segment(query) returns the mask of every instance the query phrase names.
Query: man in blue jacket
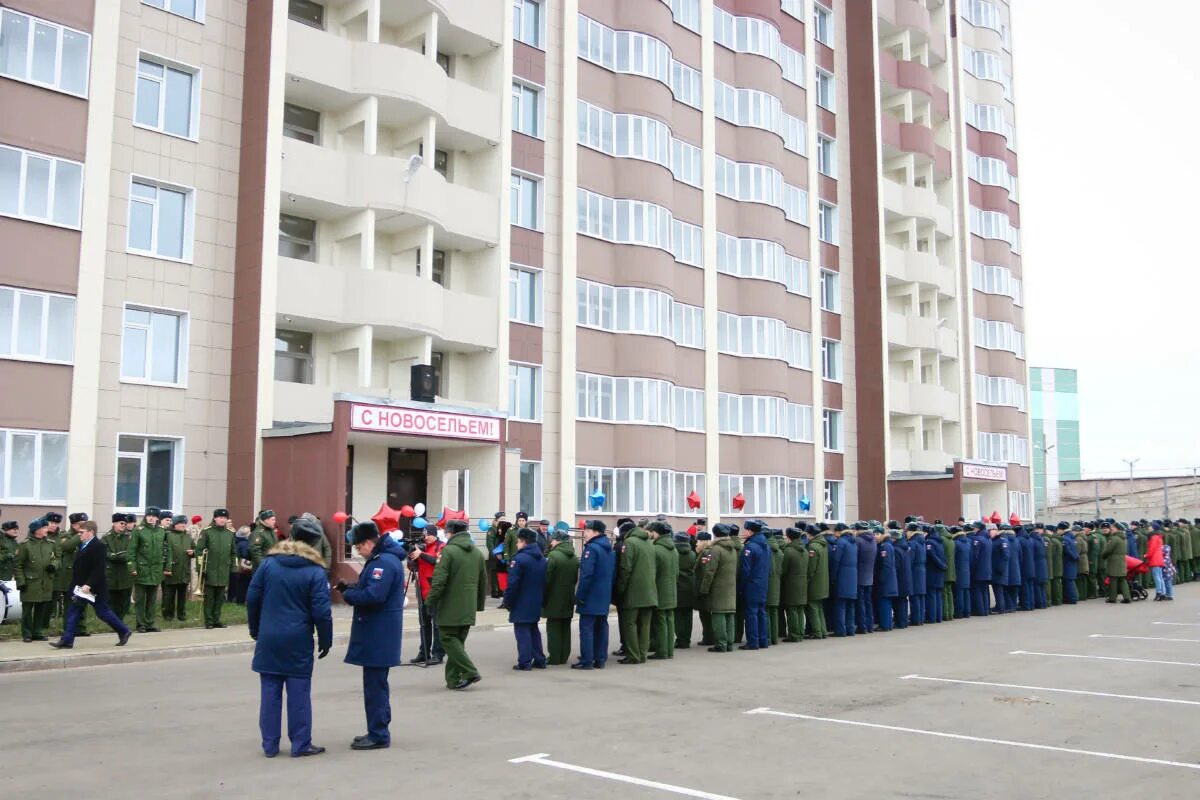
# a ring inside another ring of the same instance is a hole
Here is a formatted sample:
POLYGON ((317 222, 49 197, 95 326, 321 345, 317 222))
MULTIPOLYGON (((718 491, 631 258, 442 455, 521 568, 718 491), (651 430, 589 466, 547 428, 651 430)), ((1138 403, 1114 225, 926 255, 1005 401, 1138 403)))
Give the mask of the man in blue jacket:
POLYGON ((996 526, 988 532, 992 542, 992 591, 994 599, 994 603, 991 609, 993 613, 1004 614, 1007 610, 1007 591, 1009 567, 1010 563, 1009 554, 1009 546, 1000 527, 996 526))
POLYGON ((1045 537, 1044 529, 1039 522, 1031 537, 1034 543, 1033 558, 1032 564, 1033 568, 1032 582, 1033 592, 1033 608, 1038 609, 1048 608, 1048 596, 1047 587, 1049 583, 1049 543, 1045 537))
POLYGON ((547 563, 539 545, 536 531, 522 527, 517 533, 517 552, 509 566, 508 579, 501 606, 509 611, 509 621, 513 626, 518 652, 518 659, 513 668, 519 671, 529 671, 533 669, 545 669, 547 659, 543 649, 539 624, 544 597, 547 563))
POLYGON ((955 618, 965 618, 971 615, 971 559, 973 540, 969 535, 957 526, 953 526, 950 531, 954 542, 955 574, 955 618))
POLYGON ((1075 531, 1071 529, 1064 523, 1060 523, 1057 528, 1062 531, 1064 604, 1076 604, 1078 599, 1077 582, 1079 575, 1079 547, 1076 542, 1075 531))
POLYGON ((889 526, 889 534, 892 540, 893 549, 896 561, 897 595, 894 604, 895 627, 899 629, 907 629, 909 622, 909 606, 911 590, 911 550, 908 542, 896 521, 890 521, 889 526))
POLYGON ((855 629, 857 633, 871 633, 875 628, 873 590, 877 550, 876 535, 870 531, 868 523, 861 521, 855 523, 856 536, 858 581, 858 591, 855 629))
POLYGON ((401 642, 406 573, 404 564, 406 556, 403 546, 389 535, 381 537, 375 522, 365 521, 354 526, 351 540, 365 560, 356 586, 347 586, 343 580, 336 587, 354 611, 350 640, 345 663, 361 666, 365 709, 368 733, 355 738, 350 747, 356 751, 389 748, 391 714, 388 678, 390 668, 401 664, 401 642))
POLYGON ((771 557, 769 546, 762 532, 766 525, 759 520, 749 520, 742 533, 743 545, 739 571, 738 592, 741 596, 745 610, 745 644, 738 646, 742 650, 766 649, 769 645, 769 633, 766 606, 771 557))
POLYGON ((924 624, 926 616, 927 578, 927 554, 925 537, 922 532, 919 523, 911 522, 905 524, 910 547, 911 559, 910 620, 912 625, 919 626, 924 624))
POLYGON ((615 569, 615 555, 610 541, 606 535, 604 523, 598 519, 588 523, 584 531, 585 544, 580 559, 580 570, 576 593, 576 602, 579 615, 580 659, 570 668, 582 670, 605 668, 609 636, 608 613, 612 598, 613 576, 615 569))
POLYGON ((945 549, 938 529, 933 529, 926 537, 926 565, 927 573, 925 623, 941 623, 944 618, 944 596, 945 578, 948 567, 945 556, 945 549))
POLYGON ((891 631, 893 627, 893 601, 898 594, 897 563, 894 546, 884 531, 879 530, 875 533, 876 547, 876 555, 874 569, 873 594, 877 609, 878 630, 891 631))
POLYGON ((856 613, 858 597, 858 549, 854 534, 845 523, 837 523, 835 530, 838 535, 835 546, 837 566, 835 571, 833 564, 834 560, 831 554, 830 568, 831 594, 835 599, 835 636, 854 636, 856 629, 856 613))
POLYGON ((313 632, 317 634, 318 658, 324 658, 332 647, 333 632, 329 590, 323 560, 314 546, 323 533, 317 524, 304 520, 305 524, 292 526, 292 538, 278 543, 267 554, 254 574, 247 592, 247 609, 250 637, 256 641, 252 670, 260 674, 260 731, 264 756, 271 758, 278 754, 281 731, 283 694, 286 686, 288 734, 293 757, 318 755, 326 749, 312 744, 311 680, 313 668, 313 632))
POLYGON ((1022 588, 1021 557, 1021 550, 1012 527, 1006 525, 1001 527, 1004 532, 1004 537, 1009 547, 1008 552, 1009 563, 1008 568, 1008 580, 1006 584, 1005 600, 1007 604, 1006 611, 1011 614, 1017 610, 1018 600, 1022 588))
POLYGON ((1020 568, 1022 580, 1018 600, 1018 609, 1025 611, 1033 610, 1035 606, 1034 578, 1035 574, 1035 558, 1037 550, 1037 546, 1042 545, 1044 551, 1044 545, 1040 535, 1041 531, 1041 523, 1035 522, 1033 532, 1023 526, 1016 528, 1016 540, 1019 546, 1020 558, 1020 568))
POLYGON ((976 530, 972 537, 972 552, 970 566, 972 585, 971 609, 974 616, 988 616, 990 612, 989 588, 992 577, 992 541, 984 523, 976 523, 976 530))

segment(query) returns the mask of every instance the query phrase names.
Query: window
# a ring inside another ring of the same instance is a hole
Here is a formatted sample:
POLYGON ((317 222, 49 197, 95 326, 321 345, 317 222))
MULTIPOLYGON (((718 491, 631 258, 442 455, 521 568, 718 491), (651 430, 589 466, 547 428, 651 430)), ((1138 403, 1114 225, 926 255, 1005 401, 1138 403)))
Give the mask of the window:
POLYGON ((783 139, 785 148, 802 155, 806 155, 806 126, 803 120, 786 113, 779 98, 760 90, 740 88, 726 84, 718 80, 715 84, 715 113, 718 118, 737 126, 758 128, 776 133, 783 139))
POLYGON ((1014 252, 1020 253, 1020 229, 1012 225, 1007 213, 981 210, 972 206, 970 210, 970 230, 972 234, 988 239, 994 239, 1008 242, 1014 252))
POLYGON ((980 432, 977 439, 978 447, 977 457, 983 460, 1001 463, 1014 463, 1028 467, 1028 439, 1014 434, 980 432))
POLYGON ((38 85, 58 91, 83 97, 87 95, 89 68, 90 35, 85 33, 6 8, 0 11, 0 76, 38 85))
POLYGON ((313 366, 313 334, 308 332, 283 330, 276 330, 274 342, 275 361, 274 366, 274 379, 278 381, 305 384, 314 383, 313 366))
MULTIPOLYGON (((433 264, 431 278, 433 282, 441 286, 445 287, 447 278, 447 255, 444 250, 434 249, 432 257, 433 264)), ((420 248, 416 253, 416 276, 420 278, 422 273, 421 254, 420 248)))
POLYGON ((28 502, 64 505, 66 496, 68 441, 67 433, 14 429, 0 429, 0 499, 7 503, 28 502))
POLYGON ((590 513, 648 515, 661 513, 679 516, 691 516, 704 513, 705 477, 703 473, 685 473, 655 468, 582 467, 576 467, 575 474, 577 511, 582 514, 590 513), (598 490, 607 497, 601 509, 592 509, 588 497, 598 490), (693 490, 701 497, 701 509, 693 510, 687 508, 686 498, 693 490))
POLYGON ((578 140, 580 144, 616 157, 635 158, 653 162, 671 170, 676 179, 697 187, 701 186, 701 149, 689 143, 672 137, 670 129, 664 122, 648 117, 630 114, 618 114, 580 99, 577 106, 578 140))
POLYGON ((842 347, 841 342, 835 340, 823 339, 821 348, 822 362, 822 375, 824 379, 832 381, 842 381, 842 347))
POLYGON ((439 67, 441 67, 447 75, 451 75, 451 57, 448 53, 438 52, 435 55, 435 60, 439 67))
POLYGON ((171 438, 156 438, 132 435, 120 435, 118 439, 116 484, 114 505, 120 510, 140 510, 148 506, 163 508, 182 508, 182 440, 171 438))
POLYGON ((755 316, 740 316, 719 311, 718 324, 718 352, 744 357, 778 359, 787 362, 789 366, 802 369, 811 369, 811 336, 809 332, 788 328, 782 320, 755 316))
POLYGON ((811 512, 801 510, 801 500, 808 500, 812 506, 813 480, 773 475, 726 475, 719 475, 720 508, 723 516, 812 516, 811 512), (741 511, 733 511, 732 500, 739 492, 747 502, 741 511))
POLYGON ((1012 378, 988 376, 981 374, 976 374, 976 401, 985 405, 1008 406, 1024 411, 1026 407, 1026 387, 1012 378))
POLYGON ((813 422, 811 406, 787 402, 785 398, 764 396, 721 393, 718 398, 718 419, 719 429, 722 434, 781 437, 796 442, 812 442, 813 422))
POLYGON ((0 286, 0 358, 65 363, 71 363, 73 356, 75 309, 75 297, 0 286))
POLYGON ((192 190, 164 186, 134 178, 131 182, 127 248, 130 252, 145 255, 186 261, 191 259, 192 241, 192 190))
POLYGON ((818 69, 816 75, 816 87, 817 91, 816 98, 817 105, 831 112, 836 112, 836 93, 834 77, 830 74, 818 69))
POLYGON ((538 518, 541 514, 542 491, 541 486, 541 462, 531 461, 520 461, 520 509, 524 511, 532 518, 538 518))
POLYGON ((599 421, 667 426, 682 430, 702 431, 704 426, 703 411, 703 390, 675 385, 665 381, 647 378, 621 377, 576 373, 577 418, 599 421))
POLYGON ((513 266, 509 267, 509 316, 511 320, 539 326, 542 321, 542 271, 513 266))
POLYGON ((806 296, 810 294, 809 262, 786 253, 782 245, 771 241, 755 239, 742 239, 718 232, 717 239, 717 271, 740 277, 763 279, 783 283, 789 292, 806 296))
POLYGON ((512 419, 537 422, 541 421, 541 367, 509 362, 509 388, 508 411, 512 419))
POLYGON ((542 7, 541 0, 514 0, 513 7, 513 34, 515 39, 536 48, 542 48, 542 7))
POLYGON ((541 214, 540 181, 513 172, 511 179, 511 224, 535 230, 540 230, 541 224, 541 214))
POLYGON ((836 169, 837 165, 836 150, 836 144, 835 140, 819 134, 817 143, 818 165, 818 169, 820 173, 832 178, 836 178, 836 169))
POLYGON ((1005 321, 992 321, 979 318, 975 318, 975 345, 984 349, 1009 351, 1022 360, 1025 356, 1023 332, 1017 330, 1013 324, 1005 321))
POLYGON ((543 113, 542 104, 542 92, 538 89, 528 85, 514 81, 512 85, 512 124, 513 130, 533 137, 541 138, 543 113))
POLYGON ((83 165, 79 163, 6 146, 0 145, 0 215, 15 217, 31 221, 79 229, 81 216, 82 178, 83 165))
POLYGON ((828 451, 841 452, 844 448, 842 424, 843 424, 843 412, 839 410, 825 409, 823 413, 823 448, 828 451))
POLYGON ((1011 298, 1015 304, 1019 306, 1023 304, 1022 293, 1022 281, 1014 275, 1008 268, 994 265, 988 265, 977 262, 972 262, 973 272, 973 289, 988 294, 1007 296, 1011 298))
POLYGON ((280 213, 278 252, 278 256, 316 262, 317 254, 315 239, 317 224, 314 220, 280 213))
POLYGON ((673 18, 676 23, 696 33, 700 33, 700 17, 699 0, 662 0, 671 7, 673 18))
POLYGON ((643 33, 632 31, 616 31, 580 14, 578 20, 578 56, 610 71, 639 75, 663 83, 671 89, 676 100, 697 108, 701 107, 702 80, 699 71, 672 58, 670 49, 665 42, 643 33))
POLYGON ((173 14, 197 21, 202 21, 204 13, 204 0, 141 0, 144 4, 167 11, 173 14))
POLYGON ((1021 520, 1029 520, 1033 518, 1031 499, 1030 493, 1014 491, 1009 491, 1009 509, 1010 513, 1016 513, 1021 520))
POLYGON ((820 281, 821 309, 839 314, 841 310, 840 274, 836 272, 827 270, 821 270, 820 281))
POLYGON ((320 112, 288 103, 284 104, 284 118, 283 137, 289 138, 313 144, 320 144, 320 112))
POLYGON ((122 340, 121 375, 122 381, 172 385, 184 385, 187 372, 188 315, 182 313, 130 306, 124 308, 122 340))
POLYGON ((138 65, 134 120, 135 125, 148 128, 184 138, 195 138, 198 132, 199 76, 194 68, 158 60, 149 56, 140 55, 138 65))
POLYGON ((845 518, 844 495, 844 481, 825 481, 825 518, 831 520, 841 520, 845 518))
POLYGON ((838 233, 838 219, 837 206, 821 201, 818 205, 818 230, 820 241, 837 246, 839 240, 838 233))
POLYGON ((581 188, 577 190, 577 224, 579 233, 618 243, 658 248, 670 252, 678 262, 699 265, 702 247, 702 234, 699 226, 673 218, 669 209, 647 201, 611 198, 581 188))
POLYGON ((659 336, 670 339, 683 346, 702 348, 704 343, 703 324, 703 309, 677 302, 665 293, 649 289, 610 286, 580 279, 577 283, 577 325, 613 332, 659 336))
POLYGON ((324 6, 311 0, 288 0, 288 18, 321 30, 325 28, 324 21, 325 10, 324 6))
POLYGON ((833 15, 832 11, 814 2, 813 7, 814 39, 819 42, 829 47, 833 47, 833 15))

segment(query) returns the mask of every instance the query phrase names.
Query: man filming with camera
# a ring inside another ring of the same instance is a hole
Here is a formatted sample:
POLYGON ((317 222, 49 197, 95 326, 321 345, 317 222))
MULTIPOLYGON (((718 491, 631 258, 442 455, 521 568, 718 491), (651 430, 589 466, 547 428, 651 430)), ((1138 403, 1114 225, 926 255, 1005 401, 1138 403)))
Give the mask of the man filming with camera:
POLYGON ((436 528, 427 526, 421 533, 423 534, 414 544, 409 554, 409 568, 417 574, 418 607, 420 628, 420 650, 416 657, 410 660, 410 664, 419 664, 425 666, 442 664, 445 655, 440 639, 440 634, 434 615, 425 602, 430 590, 432 577, 444 544, 438 540, 436 528))

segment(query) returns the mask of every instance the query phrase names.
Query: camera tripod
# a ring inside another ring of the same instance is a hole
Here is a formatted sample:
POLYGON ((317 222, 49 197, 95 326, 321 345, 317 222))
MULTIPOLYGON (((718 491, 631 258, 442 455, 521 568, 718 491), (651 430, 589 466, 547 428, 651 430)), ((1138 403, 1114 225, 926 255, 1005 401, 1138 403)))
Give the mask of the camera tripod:
MULTIPOLYGON (((425 654, 425 659, 415 662, 404 661, 400 666, 418 667, 424 670, 429 666, 429 662, 432 658, 432 650, 433 642, 426 640, 426 628, 421 622, 426 613, 423 599, 421 595, 419 573, 411 560, 408 565, 409 580, 416 583, 415 594, 417 599, 418 613, 418 627, 420 643, 419 653, 425 654)), ((432 632, 433 625, 431 623, 430 628, 432 632)))

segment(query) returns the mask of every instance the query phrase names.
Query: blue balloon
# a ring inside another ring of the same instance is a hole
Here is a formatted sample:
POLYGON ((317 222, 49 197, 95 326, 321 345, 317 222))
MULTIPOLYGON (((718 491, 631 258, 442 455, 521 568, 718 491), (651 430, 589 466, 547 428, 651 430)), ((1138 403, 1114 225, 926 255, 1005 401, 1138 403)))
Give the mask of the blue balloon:
POLYGON ((486 532, 490 530, 491 524, 489 520, 483 519, 481 518, 479 521, 479 527, 482 532, 486 532))
POLYGON ((589 496, 589 500, 591 509, 598 510, 602 508, 606 501, 606 495, 598 490, 590 495, 589 496))
POLYGON ((799 499, 799 507, 801 511, 806 511, 810 510, 811 506, 811 500, 806 496, 804 496, 799 499))
POLYGON ((426 528, 429 524, 425 518, 421 517, 414 518, 412 523, 412 527, 417 530, 422 530, 426 528))

